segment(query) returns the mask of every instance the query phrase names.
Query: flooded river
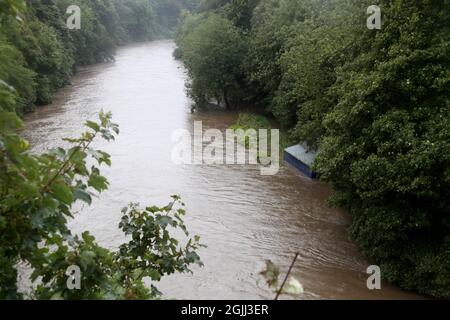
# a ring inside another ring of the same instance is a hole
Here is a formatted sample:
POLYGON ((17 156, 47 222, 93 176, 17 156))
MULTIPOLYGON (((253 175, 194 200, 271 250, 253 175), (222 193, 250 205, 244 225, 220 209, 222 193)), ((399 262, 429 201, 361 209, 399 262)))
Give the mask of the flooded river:
POLYGON ((184 86, 186 76, 182 65, 171 57, 175 44, 171 41, 157 41, 120 48, 115 61, 86 68, 73 78, 71 85, 58 92, 52 105, 41 108, 26 117, 25 134, 36 152, 60 145, 60 138, 75 137, 82 132, 85 120, 94 119, 101 109, 113 112, 114 122, 120 123, 121 133, 116 142, 109 144, 100 142, 95 146, 112 154, 113 166, 103 170, 111 185, 109 190, 96 199, 91 207, 80 207, 77 216, 70 224, 74 232, 91 231, 101 245, 115 249, 124 239, 118 227, 122 208, 131 202, 166 205, 171 194, 180 194, 187 206, 188 213, 186 221, 190 230, 200 235, 207 247, 199 252, 206 267, 194 268, 194 275, 176 275, 167 278, 157 285, 167 297, 181 299, 266 299, 273 298, 259 274, 268 258, 286 269, 297 251, 300 255, 293 273, 305 285, 304 299, 398 299, 419 297, 384 284, 381 291, 369 291, 366 286, 368 263, 348 239, 346 231, 350 218, 347 212, 328 207, 326 201, 330 194, 329 186, 303 177, 291 168, 283 167, 276 176, 262 176, 256 166, 185 165, 177 166, 170 160, 173 147, 172 134, 177 129, 192 129, 194 121, 202 121, 204 129, 213 128, 224 130, 236 120, 237 113, 215 111, 192 113, 184 86))

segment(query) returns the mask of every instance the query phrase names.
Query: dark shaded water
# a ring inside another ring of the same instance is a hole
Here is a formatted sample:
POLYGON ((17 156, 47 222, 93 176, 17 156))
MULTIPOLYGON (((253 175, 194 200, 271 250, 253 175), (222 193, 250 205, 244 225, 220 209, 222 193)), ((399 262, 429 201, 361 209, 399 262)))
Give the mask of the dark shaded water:
POLYGON ((187 225, 192 231, 199 234, 208 247, 200 252, 205 268, 194 268, 194 275, 178 275, 167 278, 158 286, 168 297, 202 299, 245 299, 274 298, 259 275, 266 259, 271 259, 287 269, 296 251, 301 253, 293 274, 301 280, 305 288, 304 299, 398 299, 419 297, 384 284, 381 291, 374 292, 367 289, 365 270, 369 264, 358 252, 356 247, 347 240, 348 213, 330 208, 325 204, 331 190, 325 184, 308 180, 289 168, 282 168, 277 176, 261 176, 258 168, 251 166, 176 166, 171 161, 171 152, 174 145, 171 139, 173 131, 182 128, 191 129, 194 121, 201 120, 205 129, 210 128, 225 129, 236 120, 238 114, 219 112, 190 113, 190 103, 184 91, 184 68, 172 58, 173 41, 158 41, 119 49, 115 63, 102 64, 82 70, 73 80, 73 85, 59 91, 53 104, 27 116, 25 134, 36 152, 59 145, 62 137, 75 137, 82 131, 85 120, 94 118, 101 109, 113 112, 115 122, 120 123, 121 133, 115 144, 98 143, 96 147, 111 153, 113 161, 113 167, 104 171, 112 186, 90 207, 80 207, 78 216, 70 224, 75 233, 90 229, 101 245, 114 249, 124 240, 117 226, 121 216, 120 210, 130 202, 164 205, 168 203, 170 194, 180 194, 188 207, 187 225))

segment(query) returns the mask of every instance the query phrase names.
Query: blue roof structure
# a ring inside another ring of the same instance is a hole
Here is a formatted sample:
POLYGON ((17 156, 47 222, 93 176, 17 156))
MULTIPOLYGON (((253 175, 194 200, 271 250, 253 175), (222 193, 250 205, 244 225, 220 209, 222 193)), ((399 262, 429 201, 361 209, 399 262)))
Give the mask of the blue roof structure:
POLYGON ((303 174, 312 179, 318 178, 318 174, 312 171, 312 166, 318 153, 309 150, 304 145, 298 144, 285 149, 285 161, 293 166, 303 174))

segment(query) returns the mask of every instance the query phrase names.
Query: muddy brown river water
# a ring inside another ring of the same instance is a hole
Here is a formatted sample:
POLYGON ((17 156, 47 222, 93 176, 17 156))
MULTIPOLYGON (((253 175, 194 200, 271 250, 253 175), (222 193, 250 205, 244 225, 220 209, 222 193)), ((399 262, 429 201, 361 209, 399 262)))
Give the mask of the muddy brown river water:
POLYGON ((157 285, 167 297, 182 299, 263 299, 274 298, 259 274, 268 258, 287 270, 296 251, 301 253, 293 273, 305 286, 304 299, 391 299, 420 298, 420 296, 402 291, 385 283, 380 291, 367 290, 365 269, 370 265, 348 239, 346 231, 350 218, 347 212, 327 206, 326 201, 331 192, 328 185, 305 178, 292 169, 284 166, 276 176, 262 176, 256 166, 187 165, 177 166, 170 160, 173 147, 172 134, 177 129, 192 129, 194 121, 203 121, 203 129, 212 128, 225 129, 237 119, 237 113, 214 111, 191 114, 184 86, 186 76, 182 65, 171 57, 175 44, 171 41, 157 41, 118 49, 115 62, 100 64, 82 70, 72 80, 72 84, 58 92, 52 105, 41 108, 26 117, 25 135, 30 141, 34 151, 41 151, 60 145, 63 137, 75 137, 82 132, 85 120, 94 118, 101 109, 113 111, 114 121, 120 124, 121 133, 116 142, 109 144, 100 142, 95 146, 112 154, 113 166, 103 170, 111 185, 109 190, 96 199, 91 207, 83 206, 70 224, 76 234, 89 229, 100 244, 109 248, 116 248, 124 239, 117 226, 120 220, 122 208, 131 202, 164 205, 168 203, 170 194, 180 194, 186 203, 188 212, 186 221, 190 230, 200 235, 208 247, 199 251, 205 267, 194 269, 194 274, 170 276, 157 285))

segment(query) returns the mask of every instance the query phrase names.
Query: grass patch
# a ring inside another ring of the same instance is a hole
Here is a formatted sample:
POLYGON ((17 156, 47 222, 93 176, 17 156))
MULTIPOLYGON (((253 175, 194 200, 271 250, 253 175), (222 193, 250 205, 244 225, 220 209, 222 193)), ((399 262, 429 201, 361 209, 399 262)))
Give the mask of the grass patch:
MULTIPOLYGON (((241 129, 245 131, 251 129, 253 129, 257 131, 261 129, 267 129, 269 134, 269 142, 271 138, 270 135, 271 134, 270 130, 275 129, 267 118, 261 115, 248 113, 239 113, 238 119, 236 123, 230 127, 230 129, 237 130, 241 129)), ((293 144, 288 133, 280 130, 280 164, 283 164, 284 150, 289 146, 293 144)), ((249 147, 249 139, 248 137, 238 142, 243 145, 248 149, 249 147)))

